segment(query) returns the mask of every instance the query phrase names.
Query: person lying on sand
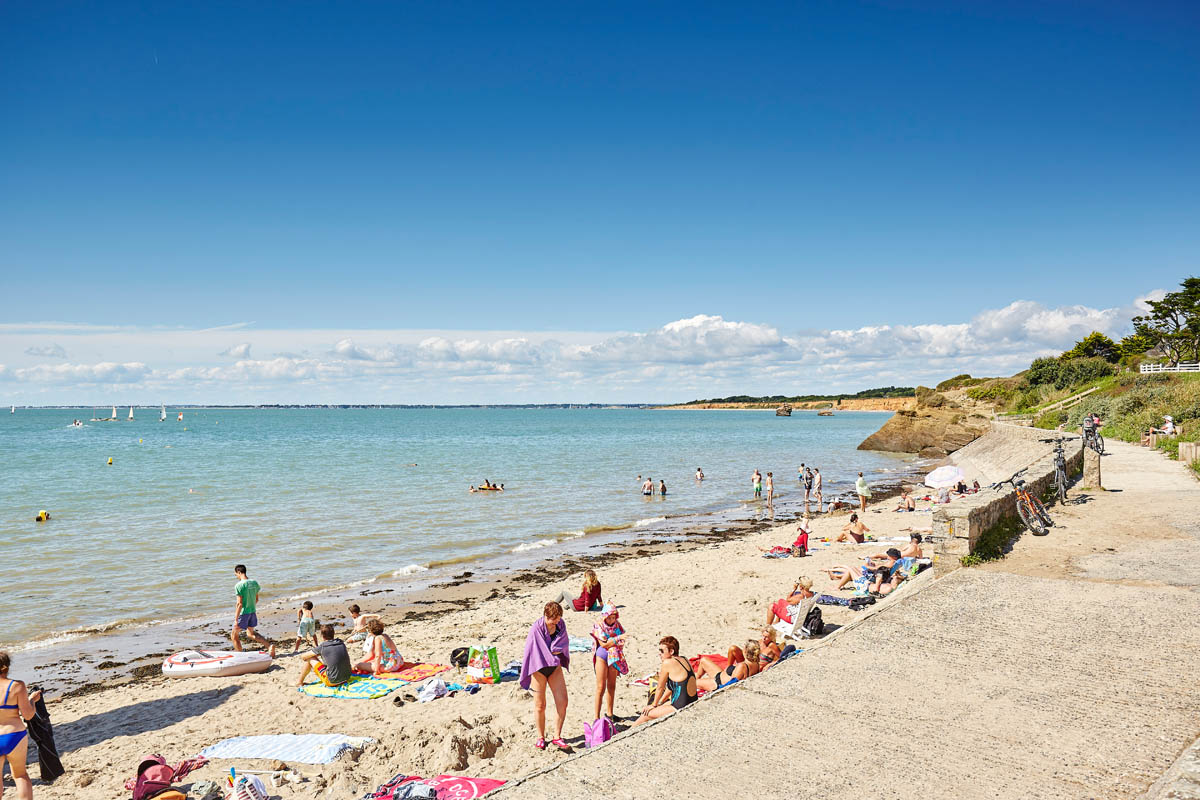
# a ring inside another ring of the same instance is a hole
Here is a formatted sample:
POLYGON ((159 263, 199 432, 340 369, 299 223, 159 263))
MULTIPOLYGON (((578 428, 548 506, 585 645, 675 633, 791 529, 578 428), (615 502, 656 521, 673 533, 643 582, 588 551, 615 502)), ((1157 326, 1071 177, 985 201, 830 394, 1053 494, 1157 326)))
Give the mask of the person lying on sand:
POLYGON ((857 513, 852 513, 847 524, 843 527, 839 536, 834 539, 834 542, 852 541, 856 543, 863 543, 870 529, 860 521, 857 513))
POLYGON ((658 675, 657 686, 653 702, 642 710, 641 714, 633 724, 635 726, 666 716, 689 705, 699 697, 696 676, 687 659, 679 655, 680 644, 674 636, 666 636, 659 642, 659 652, 662 662, 658 675))
POLYGON ((859 567, 852 568, 844 565, 839 565, 828 568, 819 570, 826 573, 831 581, 835 582, 835 590, 841 590, 849 583, 860 577, 864 577, 863 569, 859 567))
POLYGON ((351 661, 344 643, 335 637, 333 626, 325 623, 320 630, 322 641, 317 648, 301 654, 304 666, 296 685, 303 686, 308 675, 314 671, 327 686, 337 686, 347 682, 351 678, 352 668, 351 661))
POLYGON ((910 512, 915 511, 916 506, 909 489, 905 488, 902 492, 902 494, 898 504, 894 511, 899 512, 910 512))
POLYGON ((889 548, 886 553, 871 557, 867 563, 874 576, 869 592, 881 596, 886 595, 900 583, 898 579, 894 585, 890 584, 892 577, 898 570, 901 558, 900 551, 895 548, 889 548))
POLYGON ((736 680, 743 680, 761 671, 759 664, 760 647, 757 642, 750 641, 742 648, 735 646, 730 647, 727 653, 727 666, 723 669, 719 668, 707 657, 701 658, 696 674, 698 688, 710 692, 727 685, 736 680))
POLYGON ((378 674, 386 672, 398 672, 402 667, 404 662, 392 639, 384 631, 384 625, 377 617, 368 621, 366 625, 371 637, 370 644, 369 657, 365 660, 354 665, 355 672, 378 674))

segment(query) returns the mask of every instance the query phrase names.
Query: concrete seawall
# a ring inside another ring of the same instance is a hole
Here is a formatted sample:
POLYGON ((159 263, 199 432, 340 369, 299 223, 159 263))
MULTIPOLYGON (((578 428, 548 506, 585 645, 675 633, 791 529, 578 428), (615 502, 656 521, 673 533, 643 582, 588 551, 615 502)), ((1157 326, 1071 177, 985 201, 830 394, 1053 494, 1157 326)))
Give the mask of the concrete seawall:
MULTIPOLYGON (((949 505, 938 507, 933 514, 932 525, 936 551, 947 556, 961 556, 973 552, 982 534, 1007 518, 1016 518, 1015 493, 1009 485, 999 492, 987 488, 989 484, 1009 477, 1020 469, 1028 469, 1022 477, 1033 494, 1040 497, 1054 480, 1054 444, 1038 441, 1058 434, 1046 430, 994 423, 989 431, 951 456, 951 460, 963 469, 968 481, 978 480, 983 488, 979 493, 956 499, 949 505)), ((1082 467, 1083 453, 1081 440, 1076 436, 1074 441, 1065 442, 1068 475, 1075 475, 1082 467)))

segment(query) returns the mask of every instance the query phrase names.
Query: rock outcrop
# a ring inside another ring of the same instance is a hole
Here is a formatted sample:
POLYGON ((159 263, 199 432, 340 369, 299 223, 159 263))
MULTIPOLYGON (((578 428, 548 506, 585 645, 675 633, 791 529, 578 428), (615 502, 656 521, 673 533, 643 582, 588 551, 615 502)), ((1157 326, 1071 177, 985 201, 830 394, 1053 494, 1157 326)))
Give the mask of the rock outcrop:
POLYGON ((990 422, 986 417, 962 411, 940 394, 919 388, 916 392, 920 402, 915 409, 898 411, 883 427, 860 444, 857 449, 909 453, 916 453, 925 457, 935 457, 947 455, 972 442, 990 428, 990 422))

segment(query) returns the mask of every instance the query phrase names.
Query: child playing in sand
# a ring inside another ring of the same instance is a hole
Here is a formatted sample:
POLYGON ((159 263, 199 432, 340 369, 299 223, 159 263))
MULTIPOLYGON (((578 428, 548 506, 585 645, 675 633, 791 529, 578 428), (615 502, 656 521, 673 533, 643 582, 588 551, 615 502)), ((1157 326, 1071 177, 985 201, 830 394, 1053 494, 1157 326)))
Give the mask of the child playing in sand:
POLYGON ((318 647, 317 632, 318 622, 313 615, 313 602, 305 600, 297 613, 298 622, 297 637, 294 646, 293 653, 297 652, 302 643, 311 637, 314 648, 318 647))

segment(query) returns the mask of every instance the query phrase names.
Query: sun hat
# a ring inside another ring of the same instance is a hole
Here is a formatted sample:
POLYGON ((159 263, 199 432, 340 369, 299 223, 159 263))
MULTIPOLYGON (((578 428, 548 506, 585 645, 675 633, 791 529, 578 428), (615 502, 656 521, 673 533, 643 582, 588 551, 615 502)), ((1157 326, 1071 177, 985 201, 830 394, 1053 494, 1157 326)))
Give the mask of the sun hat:
POLYGON ((611 603, 605 603, 601 610, 602 618, 606 618, 611 615, 617 615, 619 618, 619 613, 616 607, 611 603))

